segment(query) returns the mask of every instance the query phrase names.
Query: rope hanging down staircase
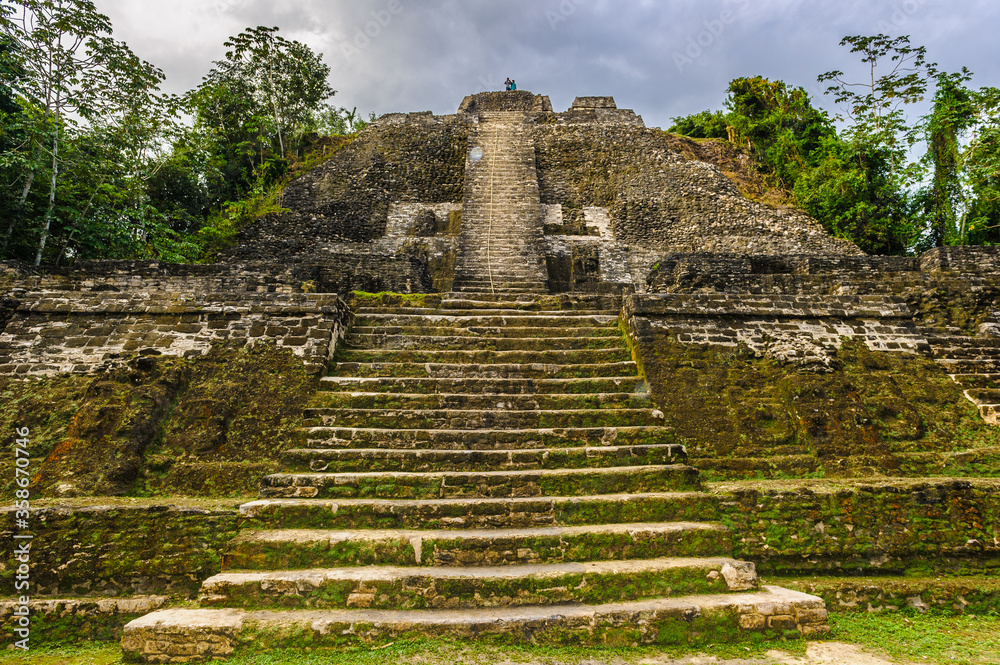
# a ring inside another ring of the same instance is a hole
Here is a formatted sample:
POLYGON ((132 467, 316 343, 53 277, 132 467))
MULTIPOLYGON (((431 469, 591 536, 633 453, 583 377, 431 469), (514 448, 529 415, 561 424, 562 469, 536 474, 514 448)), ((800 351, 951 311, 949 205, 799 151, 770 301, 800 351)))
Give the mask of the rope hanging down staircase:
POLYGON ((490 157, 490 198, 488 222, 487 249, 487 265, 490 283, 490 291, 492 295, 496 293, 494 281, 492 259, 492 243, 494 208, 494 192, 495 176, 496 158, 499 148, 500 129, 498 124, 495 130, 493 151, 490 157))

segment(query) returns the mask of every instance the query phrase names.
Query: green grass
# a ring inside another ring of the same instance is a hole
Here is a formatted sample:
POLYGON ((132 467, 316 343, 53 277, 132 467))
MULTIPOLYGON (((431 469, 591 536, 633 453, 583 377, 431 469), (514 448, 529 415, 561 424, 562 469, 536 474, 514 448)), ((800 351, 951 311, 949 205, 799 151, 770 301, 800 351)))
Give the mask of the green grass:
POLYGON ((117 644, 97 643, 86 643, 85 645, 48 648, 33 647, 27 652, 22 650, 9 648, 0 651, 0 663, 22 663, 26 665, 109 665, 122 663, 121 651, 117 644))
MULTIPOLYGON (((506 661, 536 665, 578 665, 585 662, 637 664, 644 659, 681 658, 699 653, 724 658, 763 658, 767 651, 776 649, 798 655, 805 652, 805 642, 763 642, 750 645, 711 645, 697 649, 673 648, 575 648, 495 646, 432 640, 393 643, 375 648, 358 647, 310 652, 294 650, 274 650, 262 653, 244 653, 223 662, 233 665, 398 665, 402 663, 421 663, 425 665, 495 665, 506 661)), ((66 647, 25 652, 0 651, 0 664, 17 663, 25 665, 118 665, 123 663, 120 650, 114 643, 101 646, 66 647)))
POLYGON ((834 632, 833 639, 852 643, 873 650, 881 650, 896 659, 916 660, 922 663, 958 665, 978 665, 986 663, 1000 663, 1000 615, 993 614, 986 616, 933 614, 924 616, 906 613, 878 615, 852 614, 830 614, 830 623, 834 632))
MULTIPOLYGON (((803 641, 710 645, 698 648, 561 648, 504 646, 428 640, 393 643, 380 648, 355 647, 350 649, 311 652, 276 650, 263 653, 244 653, 226 662, 235 665, 396 665, 400 663, 422 663, 426 665, 493 665, 506 661, 539 665, 577 665, 587 661, 635 665, 644 659, 657 660, 688 657, 698 654, 725 659, 760 659, 761 664, 775 662, 766 656, 768 651, 777 650, 802 658, 809 642, 803 641)), ((1000 662, 1000 615, 970 616, 853 613, 830 615, 830 622, 834 631, 828 640, 857 645, 876 655, 884 655, 900 663, 918 662, 933 665, 977 665, 1000 662)), ((0 664, 49 665, 118 665, 123 662, 118 644, 86 644, 77 646, 46 649, 36 648, 27 653, 17 650, 0 650, 0 664)))

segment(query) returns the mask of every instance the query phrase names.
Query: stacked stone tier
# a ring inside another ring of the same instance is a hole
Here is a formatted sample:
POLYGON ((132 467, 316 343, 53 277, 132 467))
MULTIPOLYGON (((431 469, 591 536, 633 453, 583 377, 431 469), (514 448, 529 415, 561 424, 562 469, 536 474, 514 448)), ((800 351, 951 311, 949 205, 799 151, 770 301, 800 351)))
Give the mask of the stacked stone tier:
POLYGON ((162 663, 194 643, 192 658, 223 656, 255 639, 291 647, 306 624, 314 626, 312 644, 383 643, 403 635, 456 636, 490 635, 507 626, 510 637, 552 643, 599 642, 607 630, 626 630, 636 643, 705 641, 724 625, 730 633, 813 634, 826 630, 825 610, 819 598, 759 585, 753 563, 733 559, 729 530, 698 515, 700 478, 654 405, 619 327, 619 305, 602 296, 552 298, 467 292, 446 295, 439 305, 362 308, 305 415, 306 423, 297 444, 284 453, 286 471, 263 479, 260 500, 241 506, 243 530, 227 547, 223 572, 203 582, 200 609, 157 612, 129 625, 123 643, 128 655, 162 663))

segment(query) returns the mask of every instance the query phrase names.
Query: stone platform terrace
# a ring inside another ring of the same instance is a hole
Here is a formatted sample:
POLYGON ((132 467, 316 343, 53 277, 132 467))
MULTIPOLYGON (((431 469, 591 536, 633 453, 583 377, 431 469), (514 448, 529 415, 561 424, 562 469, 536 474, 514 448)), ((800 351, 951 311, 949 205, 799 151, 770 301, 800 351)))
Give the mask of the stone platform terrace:
POLYGON ((435 307, 372 306, 358 309, 341 351, 308 410, 302 447, 285 452, 287 472, 264 478, 259 501, 241 506, 242 530, 227 548, 223 572, 203 581, 199 601, 202 609, 163 609, 126 625, 122 644, 128 659, 162 663, 223 657, 248 646, 316 647, 382 643, 413 636, 454 637, 554 644, 601 644, 613 635, 617 643, 669 644, 738 639, 752 633, 814 636, 827 631, 823 600, 798 592, 759 585, 753 563, 733 559, 731 535, 721 524, 688 519, 683 507, 700 488, 699 477, 653 405, 618 323, 619 301, 610 295, 565 297, 460 292, 443 296, 435 307))

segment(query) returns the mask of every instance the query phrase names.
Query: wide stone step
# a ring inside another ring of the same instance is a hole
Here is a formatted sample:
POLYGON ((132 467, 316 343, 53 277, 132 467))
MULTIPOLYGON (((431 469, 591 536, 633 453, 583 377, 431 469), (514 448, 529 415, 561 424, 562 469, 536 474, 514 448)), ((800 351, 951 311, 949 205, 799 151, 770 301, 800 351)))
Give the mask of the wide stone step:
POLYGON ((724 557, 700 558, 665 558, 656 559, 529 564, 512 566, 434 567, 372 566, 273 571, 231 571, 212 576, 202 584, 200 602, 208 607, 263 608, 303 608, 324 609, 345 608, 400 609, 506 607, 568 603, 594 604, 707 593, 751 591, 757 589, 757 577, 753 564, 724 557))
POLYGON ((516 293, 520 289, 528 290, 532 293, 543 295, 549 293, 545 288, 545 281, 537 277, 500 282, 495 278, 491 281, 487 275, 481 276, 479 271, 460 270, 456 272, 453 292, 464 293, 498 293, 498 286, 504 286, 507 293, 516 293))
POLYGON ((558 496, 586 496, 602 492, 621 493, 636 493, 675 490, 693 490, 699 488, 698 472, 692 466, 677 464, 673 465, 547 470, 411 473, 395 472, 369 473, 323 473, 275 474, 262 478, 261 498, 382 498, 386 499, 491 498, 558 496))
MULTIPOLYGON (((466 287, 471 291, 475 291, 471 287, 483 287, 483 290, 489 291, 491 281, 485 267, 474 266, 470 266, 461 269, 456 275, 456 286, 451 292, 460 292, 464 293, 466 287), (458 284, 465 288, 460 289, 458 284)), ((514 286, 532 286, 545 282, 534 277, 510 282, 514 286)), ((496 281, 494 272, 494 278, 491 283, 495 286, 496 281)), ((481 238, 480 241, 485 241, 485 238, 481 238)))
POLYGON ((1000 350, 1000 338, 996 338, 965 336, 928 336, 927 340, 930 345, 935 348, 967 348, 971 347, 990 348, 1000 350))
MULTIPOLYGON (((494 286, 496 293, 515 294, 543 294, 548 293, 548 289, 545 283, 537 282, 529 286, 522 286, 509 284, 497 283, 494 286)), ((480 286, 470 286, 470 291, 479 291, 484 287, 480 286)), ((454 287, 459 290, 463 288, 460 284, 454 287)), ((489 289, 488 283, 484 288, 489 289)))
POLYGON ((289 449, 281 454, 287 470, 293 472, 328 472, 349 473, 372 472, 426 472, 459 471, 473 472, 483 470, 574 469, 673 464, 687 460, 681 446, 675 444, 660 446, 629 446, 519 450, 485 450, 369 449, 347 449, 311 448, 289 449))
POLYGON ((498 303, 494 308, 483 308, 451 309, 411 307, 404 308, 394 307, 361 307, 355 313, 359 320, 364 321, 377 315, 402 315, 436 317, 503 317, 508 320, 512 317, 523 317, 528 321, 536 321, 551 319, 556 321, 598 317, 617 319, 620 312, 616 309, 587 309, 541 310, 535 313, 522 310, 501 308, 498 303))
POLYGON ((327 376, 320 380, 320 391, 379 392, 399 392, 426 394, 442 393, 451 394, 517 394, 522 395, 535 394, 584 395, 598 393, 611 393, 627 391, 636 394, 648 394, 648 386, 644 380, 636 376, 554 379, 433 378, 381 378, 342 376, 327 376))
POLYGON ((553 350, 516 350, 508 351, 486 350, 444 350, 406 349, 340 350, 337 355, 338 362, 349 363, 425 363, 498 364, 577 364, 582 365, 604 363, 628 362, 632 358, 630 350, 620 347, 616 348, 553 350))
POLYGON ((539 307, 542 311, 550 309, 564 310, 571 309, 613 309, 620 310, 622 306, 622 298, 615 295, 576 293, 525 296, 521 294, 492 293, 487 289, 481 292, 455 291, 441 294, 441 300, 464 300, 479 302, 510 303, 508 302, 529 303, 534 307, 539 307))
POLYGON ((447 310, 497 309, 534 312, 573 311, 585 310, 595 311, 616 311, 620 309, 620 304, 615 298, 561 298, 557 296, 512 298, 509 294, 502 294, 492 297, 478 295, 474 297, 458 293, 445 295, 440 302, 440 308, 447 310))
POLYGON ((360 377, 409 377, 464 378, 529 379, 560 379, 606 377, 617 377, 637 374, 636 362, 625 362, 590 364, 466 364, 444 363, 395 363, 379 362, 365 363, 337 362, 333 369, 333 374, 360 377))
POLYGON ((939 360, 944 359, 967 360, 989 360, 1000 359, 1000 348, 983 347, 969 346, 967 347, 941 348, 934 348, 933 353, 933 357, 939 360))
POLYGON ((224 658, 250 649, 301 649, 306 635, 310 649, 385 645, 418 635, 447 640, 473 640, 478 644, 520 644, 566 646, 621 644, 671 645, 697 645, 729 640, 785 637, 789 631, 813 638, 829 633, 824 601, 815 596, 767 585, 757 592, 685 596, 596 605, 552 605, 450 610, 299 610, 273 611, 170 609, 155 612, 126 624, 121 645, 127 660, 154 663, 179 662, 190 659, 224 658))
MULTIPOLYGON (((416 349, 455 350, 468 351, 542 351, 598 349, 622 349, 623 341, 620 335, 554 337, 550 336, 516 337, 512 335, 505 337, 484 337, 473 335, 428 335, 390 334, 386 332, 362 334, 355 332, 347 336, 342 348, 353 349, 391 349, 395 350, 416 349)), ((607 332, 614 333, 617 329, 609 328, 607 332)))
MULTIPOLYGON (((487 343, 512 338, 516 341, 524 341, 528 338, 536 338, 566 340, 577 339, 614 340, 617 344, 622 345, 622 332, 616 321, 600 327, 535 327, 499 326, 495 327, 459 326, 448 326, 436 327, 424 325, 412 326, 354 326, 347 338, 361 342, 371 341, 373 346, 384 344, 380 340, 394 337, 407 338, 412 337, 463 340, 468 340, 473 343, 480 339, 487 343)), ((409 339, 401 339, 401 343, 407 343, 409 339)))
POLYGON ((731 556, 732 544, 729 530, 718 524, 675 522, 516 529, 468 530, 322 530, 316 529, 243 531, 227 545, 223 569, 267 570, 376 565, 412 566, 485 566, 702 556, 731 556))
POLYGON ((547 313, 529 314, 525 313, 489 314, 472 314, 451 312, 447 314, 419 314, 407 311, 358 315, 354 322, 357 326, 380 327, 401 326, 416 330, 423 328, 459 327, 466 328, 540 327, 554 328, 582 327, 587 328, 617 325, 618 319, 617 313, 613 315, 582 313, 575 311, 557 314, 547 313))
MULTIPOLYGON (((515 284, 506 284, 498 283, 494 285, 496 293, 519 294, 543 294, 548 293, 548 288, 543 282, 535 282, 528 286, 522 286, 515 284)), ((471 291, 477 292, 481 291, 484 287, 480 285, 474 285, 467 287, 471 291)), ((454 288, 461 290, 466 287, 461 286, 459 283, 454 288)), ((489 289, 489 283, 484 288, 489 289)))
POLYGON ((304 410, 305 426, 435 429, 524 429, 574 427, 581 428, 598 427, 651 426, 664 425, 663 412, 647 408, 635 409, 615 409, 527 410, 523 411, 463 409, 395 409, 335 409, 309 408, 304 410))
POLYGON ((1000 389, 1000 374, 959 374, 954 376, 955 381, 959 383, 962 387, 969 388, 996 389, 1000 389))
POLYGON ((950 374, 995 374, 1000 373, 1000 357, 997 358, 973 360, 961 359, 940 359, 936 361, 947 370, 950 374))
POLYGON ((1000 389, 996 388, 976 388, 965 391, 968 397, 980 404, 993 405, 1000 405, 1000 389))
POLYGON ((683 446, 676 444, 673 430, 665 427, 640 427, 561 428, 492 430, 488 429, 469 430, 317 427, 304 431, 310 448, 362 448, 465 450, 503 450, 645 445, 676 445, 679 449, 674 455, 683 455, 683 446))
POLYGON ((343 392, 317 392, 310 402, 310 408, 365 409, 419 409, 424 410, 461 409, 502 410, 522 411, 527 410, 610 409, 651 409, 649 393, 630 393, 626 392, 579 394, 451 394, 441 393, 419 394, 375 392, 371 393, 343 392))
POLYGON ((720 517, 718 496, 694 490, 562 497, 458 498, 406 500, 382 499, 263 499, 240 505, 241 522, 246 528, 263 529, 497 529, 688 521, 717 521, 720 517))

